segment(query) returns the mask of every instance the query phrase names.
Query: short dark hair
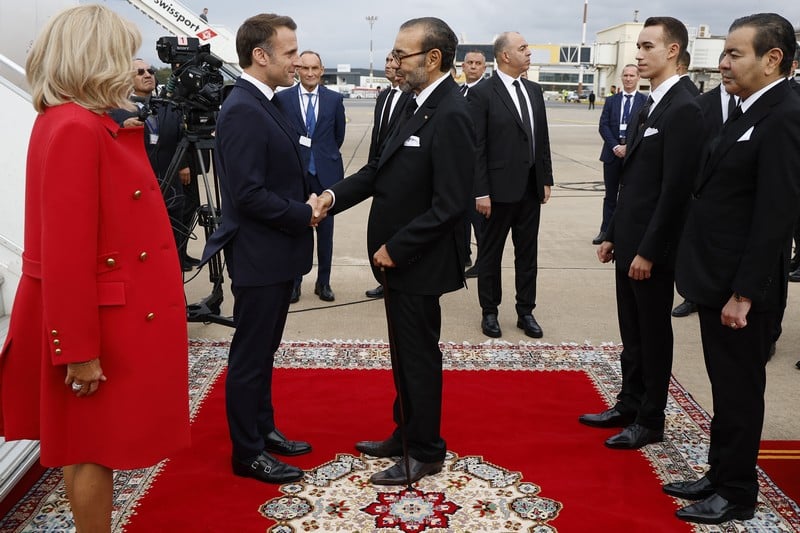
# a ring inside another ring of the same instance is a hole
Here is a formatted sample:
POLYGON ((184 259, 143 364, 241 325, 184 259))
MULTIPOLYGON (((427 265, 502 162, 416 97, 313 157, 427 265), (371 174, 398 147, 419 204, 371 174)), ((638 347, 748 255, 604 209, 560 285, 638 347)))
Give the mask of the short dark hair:
POLYGON ((754 51, 757 57, 763 57, 770 49, 777 48, 783 52, 783 58, 779 66, 779 72, 786 77, 791 73, 792 63, 798 48, 793 26, 786 18, 774 13, 759 13, 736 19, 729 28, 729 33, 744 26, 749 26, 755 29, 753 44, 754 51))
POLYGON ((236 48, 240 67, 246 68, 252 65, 252 51, 256 48, 263 48, 271 57, 274 51, 272 40, 279 27, 285 27, 293 31, 297 29, 296 23, 290 17, 269 13, 267 14, 259 14, 249 18, 239 27, 236 37, 236 48))
POLYGON ((400 28, 402 30, 422 25, 424 28, 424 36, 421 45, 424 50, 438 49, 441 53, 441 58, 440 72, 449 72, 453 65, 458 40, 454 32, 443 20, 433 17, 423 17, 409 20, 402 24, 400 28))
POLYGON ((680 54, 688 48, 688 32, 685 25, 678 19, 671 17, 661 16, 663 17, 650 17, 644 22, 644 27, 659 26, 663 28, 665 44, 677 43, 679 47, 678 61, 680 62, 680 54))
POLYGON ((683 66, 687 68, 687 71, 691 62, 691 56, 689 52, 685 50, 683 50, 678 57, 678 64, 683 66))

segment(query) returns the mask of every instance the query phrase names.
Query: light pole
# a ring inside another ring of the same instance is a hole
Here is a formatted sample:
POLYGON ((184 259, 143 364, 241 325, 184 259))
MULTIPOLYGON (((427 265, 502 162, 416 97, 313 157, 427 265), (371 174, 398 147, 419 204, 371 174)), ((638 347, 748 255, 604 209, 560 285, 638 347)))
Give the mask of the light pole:
POLYGON ((370 87, 372 87, 373 71, 373 43, 372 34, 373 24, 377 21, 378 17, 376 16, 367 16, 365 20, 369 23, 370 29, 370 48, 369 65, 370 83, 370 87))

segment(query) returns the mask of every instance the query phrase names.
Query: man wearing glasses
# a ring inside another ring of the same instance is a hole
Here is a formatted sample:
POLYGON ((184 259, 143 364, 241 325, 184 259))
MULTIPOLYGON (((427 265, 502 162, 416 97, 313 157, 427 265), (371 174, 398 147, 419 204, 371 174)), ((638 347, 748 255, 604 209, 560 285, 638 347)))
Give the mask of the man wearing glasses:
MULTIPOLYGON (((171 185, 162 191, 178 249, 183 251, 188 233, 181 222, 184 198, 182 184, 188 184, 191 178, 190 168, 186 157, 179 166, 178 176, 167 176, 167 171, 183 134, 181 127, 181 110, 171 103, 163 102, 151 107, 150 100, 156 85, 155 70, 147 63, 141 59, 134 59, 134 66, 133 92, 130 98, 139 109, 135 112, 122 109, 111 111, 110 116, 123 128, 144 126, 144 143, 153 170, 160 184, 167 179, 171 179, 171 185)), ((183 260, 183 271, 191 270, 192 266, 183 260)))
POLYGON ((472 187, 473 160, 463 156, 475 150, 474 134, 466 103, 450 74, 458 39, 448 25, 438 18, 420 18, 407 21, 400 28, 392 54, 396 77, 402 90, 417 96, 405 106, 403 120, 386 141, 379 155, 360 170, 321 195, 319 208, 338 213, 372 196, 372 204, 368 222, 368 250, 376 279, 384 284, 387 320, 393 340, 394 369, 398 393, 394 403, 395 430, 385 441, 363 441, 356 444, 357 450, 373 456, 388 457, 403 455, 402 437, 407 439, 409 454, 395 465, 372 476, 371 482, 378 485, 402 485, 406 483, 406 462, 411 483, 441 470, 447 446, 440 435, 442 388, 442 355, 438 345, 441 324, 440 295, 464 287, 463 217, 472 187))

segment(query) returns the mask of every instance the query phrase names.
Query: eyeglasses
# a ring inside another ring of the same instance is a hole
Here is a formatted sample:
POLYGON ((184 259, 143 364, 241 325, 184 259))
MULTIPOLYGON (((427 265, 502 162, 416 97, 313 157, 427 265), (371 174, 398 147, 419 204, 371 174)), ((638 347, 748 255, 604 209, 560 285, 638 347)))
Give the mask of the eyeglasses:
POLYGON ((146 72, 153 76, 157 73, 156 72, 153 68, 150 68, 146 69, 141 68, 137 69, 137 75, 139 76, 143 76, 146 72))
POLYGON ((389 53, 393 61, 400 65, 403 60, 412 57, 424 54, 426 54, 434 49, 432 48, 418 52, 404 55, 400 55, 397 51, 394 50, 389 53))

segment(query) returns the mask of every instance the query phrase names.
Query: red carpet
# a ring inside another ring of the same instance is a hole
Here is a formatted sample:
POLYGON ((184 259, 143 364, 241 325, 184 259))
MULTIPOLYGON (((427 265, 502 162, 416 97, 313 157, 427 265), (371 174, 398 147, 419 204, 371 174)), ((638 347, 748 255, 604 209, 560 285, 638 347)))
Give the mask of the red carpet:
MULTIPOLYGON (((730 524, 722 528, 692 527, 673 518, 680 502, 661 493, 661 483, 696 474, 706 452, 708 418, 676 383, 672 385, 666 442, 633 452, 605 449, 602 441, 615 431, 589 428, 576 423, 578 414, 605 409, 619 383, 616 347, 560 346, 467 346, 447 345, 442 433, 453 456, 444 473, 424 479, 418 486, 429 498, 440 498, 430 506, 437 522, 406 524, 381 531, 473 531, 600 532, 745 531, 730 524)), ((276 487, 230 474, 230 450, 224 413, 223 378, 220 374, 227 347, 222 343, 192 343, 193 352, 205 352, 191 366, 193 406, 208 393, 193 421, 193 448, 167 461, 157 475, 151 470, 120 474, 116 479, 115 531, 138 532, 167 531, 261 532, 280 533, 307 531, 373 531, 390 518, 381 499, 396 497, 401 488, 377 491, 364 481, 374 470, 392 464, 362 457, 353 447, 355 440, 385 438, 392 429, 390 414, 393 390, 385 345, 320 343, 287 345, 275 374, 275 400, 279 428, 291 438, 308 440, 315 449, 311 454, 287 460, 307 470, 305 482, 276 487), (204 358, 217 361, 210 365, 198 362, 204 358)), ((761 476, 762 492, 757 517, 745 524, 746 531, 798 531, 797 505, 785 497, 769 477, 761 476)), ((39 513, 48 512, 48 518, 29 519, 28 528, 53 526, 53 517, 63 512, 63 492, 51 491, 39 513)), ((22 531, 23 519, 12 522, 0 519, 0 531, 22 531)))
POLYGON ((762 441, 759 452, 758 464, 769 476, 781 490, 795 502, 800 502, 800 442, 794 441, 778 440, 774 441, 762 441))

